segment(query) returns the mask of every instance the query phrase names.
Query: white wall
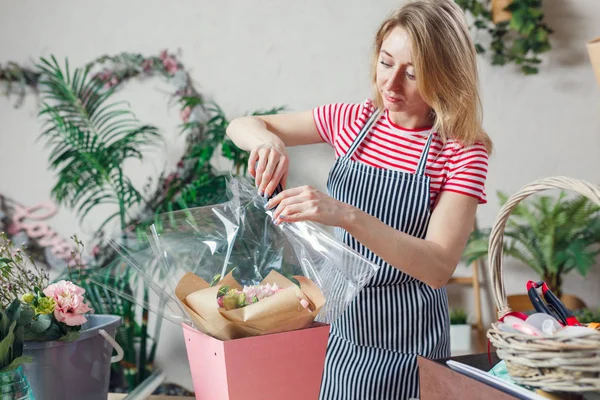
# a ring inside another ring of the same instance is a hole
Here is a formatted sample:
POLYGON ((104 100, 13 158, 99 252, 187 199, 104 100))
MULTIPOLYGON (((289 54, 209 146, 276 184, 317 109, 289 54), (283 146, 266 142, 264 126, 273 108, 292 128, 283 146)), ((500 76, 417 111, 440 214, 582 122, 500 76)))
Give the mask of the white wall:
MULTIPOLYGON (((265 0, 178 1, 170 3, 154 0, 120 2, 20 1, 0 0, 0 63, 10 60, 25 64, 54 53, 60 60, 68 56, 72 65, 80 65, 100 55, 129 51, 152 55, 165 48, 182 51, 182 61, 191 71, 201 91, 216 100, 232 118, 251 110, 286 104, 290 110, 299 110, 334 101, 359 102, 369 94, 368 70, 371 39, 378 23, 399 1, 383 0, 366 5, 365 1, 343 0, 288 2, 265 0)), ((596 0, 545 0, 548 24, 556 31, 552 36, 553 50, 545 59, 538 76, 524 77, 511 67, 493 68, 486 59, 480 59, 480 65, 486 128, 495 142, 496 151, 491 161, 487 188, 490 202, 479 210, 480 226, 490 226, 498 210, 495 194, 497 190, 513 193, 523 185, 541 177, 567 175, 597 182, 600 163, 600 92, 587 58, 585 43, 600 34, 600 2, 596 0)), ((36 139, 39 132, 35 97, 29 97, 22 109, 13 109, 14 100, 0 98, 0 191, 29 206, 47 200, 54 180, 47 168, 47 153, 36 139)), ((157 79, 152 81, 130 83, 119 97, 129 100, 139 118, 160 127, 168 142, 167 155, 157 154, 142 166, 132 164, 129 169, 141 186, 145 178, 176 162, 183 144, 177 133, 178 111, 167 106, 169 85, 157 79)), ((333 154, 325 145, 309 148, 292 149, 290 185, 310 184, 323 189, 333 154)), ((591 305, 600 306, 600 267, 585 279, 575 275, 567 277, 565 291, 578 294, 591 305)), ((68 210, 62 210, 50 223, 64 236, 91 233, 102 215, 95 215, 82 227, 68 210)), ((167 333, 172 340, 163 340, 159 358, 164 365, 176 365, 185 352, 179 329, 173 328, 167 333)), ((523 292, 526 279, 535 277, 527 268, 511 265, 506 275, 507 293, 523 292)), ((472 297, 469 291, 452 288, 452 301, 469 303, 472 297)), ((189 385, 189 375, 172 369, 169 379, 189 385)))

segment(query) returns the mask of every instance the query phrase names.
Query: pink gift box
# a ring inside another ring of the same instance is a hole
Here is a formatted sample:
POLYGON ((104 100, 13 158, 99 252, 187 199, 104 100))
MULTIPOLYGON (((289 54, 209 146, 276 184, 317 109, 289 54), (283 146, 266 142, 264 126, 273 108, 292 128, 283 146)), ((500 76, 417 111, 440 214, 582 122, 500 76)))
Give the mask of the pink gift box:
POLYGON ((330 325, 316 324, 306 329, 226 341, 219 340, 205 334, 183 323, 185 341, 196 399, 201 400, 258 400, 275 399, 298 400, 318 400, 330 325))

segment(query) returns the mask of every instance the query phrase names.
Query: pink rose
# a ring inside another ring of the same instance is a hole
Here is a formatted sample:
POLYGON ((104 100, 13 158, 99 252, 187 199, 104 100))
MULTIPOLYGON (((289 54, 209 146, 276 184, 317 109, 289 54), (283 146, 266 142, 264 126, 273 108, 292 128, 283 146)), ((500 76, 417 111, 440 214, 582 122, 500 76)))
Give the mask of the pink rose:
POLYGON ((178 70, 178 66, 177 62, 173 57, 169 56, 167 58, 163 59, 163 64, 167 72, 172 75, 178 70))
POLYGON ((84 314, 91 311, 90 307, 84 302, 84 296, 85 290, 69 281, 62 280, 54 284, 50 285, 43 291, 46 296, 53 298, 56 304, 54 311, 55 318, 59 321, 71 326, 77 326, 82 324, 87 321, 84 314))
POLYGON ((143 70, 147 72, 148 71, 152 69, 153 65, 153 60, 151 59, 147 59, 143 61, 141 67, 142 65, 143 70))
POLYGON ((180 115, 180 116, 184 123, 185 123, 189 122, 189 118, 192 110, 190 106, 187 106, 181 110, 180 115))

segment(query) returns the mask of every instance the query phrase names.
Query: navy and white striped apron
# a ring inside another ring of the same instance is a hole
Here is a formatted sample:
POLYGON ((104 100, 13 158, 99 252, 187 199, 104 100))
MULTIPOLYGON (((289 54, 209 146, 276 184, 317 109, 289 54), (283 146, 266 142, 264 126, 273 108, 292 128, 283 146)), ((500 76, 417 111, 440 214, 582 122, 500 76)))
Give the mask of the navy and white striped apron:
MULTIPOLYGON (((343 315, 331 327, 320 398, 324 400, 374 400, 419 398, 419 388, 416 355, 432 358, 449 357, 449 328, 447 295, 445 288, 436 290, 388 264, 340 228, 336 228, 336 236, 365 257, 381 267, 343 315)), ((382 111, 374 111, 346 153, 336 160, 330 172, 327 186, 330 195, 340 201, 350 204, 379 219, 391 227, 419 238, 425 238, 430 217, 430 178, 424 174, 432 135, 428 138, 414 174, 374 167, 352 160, 353 155, 380 116, 382 111)))

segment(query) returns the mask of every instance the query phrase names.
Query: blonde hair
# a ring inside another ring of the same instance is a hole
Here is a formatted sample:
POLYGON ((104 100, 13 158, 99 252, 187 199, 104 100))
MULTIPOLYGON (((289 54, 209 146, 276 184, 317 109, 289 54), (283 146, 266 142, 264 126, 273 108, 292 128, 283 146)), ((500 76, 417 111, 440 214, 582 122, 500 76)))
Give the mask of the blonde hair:
POLYGON ((443 140, 454 139, 465 145, 471 145, 480 141, 491 155, 492 143, 488 135, 483 131, 481 103, 479 93, 476 51, 470 35, 463 11, 451 0, 411 0, 390 15, 380 26, 376 34, 372 65, 372 81, 374 89, 374 103, 376 107, 383 108, 383 102, 376 84, 376 74, 379 55, 383 41, 392 30, 399 26, 406 31, 411 41, 413 61, 418 89, 423 100, 431 107, 435 117, 434 128, 443 140))

